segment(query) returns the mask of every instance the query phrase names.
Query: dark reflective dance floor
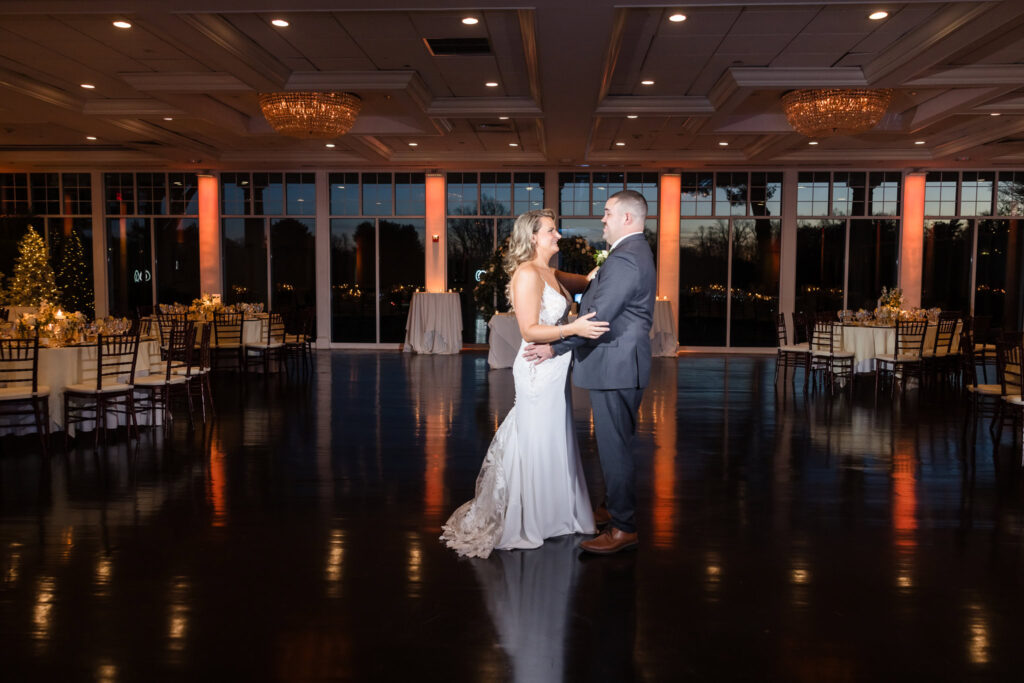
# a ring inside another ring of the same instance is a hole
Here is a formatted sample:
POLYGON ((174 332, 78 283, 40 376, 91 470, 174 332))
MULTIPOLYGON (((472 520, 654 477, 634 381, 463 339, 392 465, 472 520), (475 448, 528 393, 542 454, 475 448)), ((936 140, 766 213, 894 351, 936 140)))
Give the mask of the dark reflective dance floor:
MULTIPOLYGON (((638 439, 640 549, 620 556, 581 559, 574 537, 554 539, 535 552, 497 552, 487 561, 461 559, 438 543, 439 527, 456 506, 472 496, 475 476, 491 436, 513 400, 511 370, 489 371, 483 352, 441 357, 383 352, 320 352, 310 374, 215 378, 218 419, 192 433, 180 418, 167 438, 147 432, 131 446, 121 433, 97 453, 90 442, 42 461, 35 437, 0 438, 0 679, 5 681, 330 680, 544 681, 719 680, 763 681, 1020 680, 1024 660, 1024 508, 1019 461, 1007 433, 995 447, 986 425, 965 442, 960 395, 911 391, 905 401, 874 403, 870 380, 837 399, 773 389, 774 358, 708 357, 658 359, 641 411, 638 439)), ((594 498, 601 487, 586 395, 576 392, 575 419, 594 498)))

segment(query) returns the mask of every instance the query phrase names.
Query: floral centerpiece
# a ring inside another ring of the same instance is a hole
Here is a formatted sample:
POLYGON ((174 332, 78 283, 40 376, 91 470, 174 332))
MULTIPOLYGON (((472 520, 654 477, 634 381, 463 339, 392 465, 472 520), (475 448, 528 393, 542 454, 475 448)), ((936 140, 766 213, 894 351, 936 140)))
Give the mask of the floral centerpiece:
POLYGON ((86 316, 80 312, 69 313, 43 299, 35 312, 27 312, 20 315, 15 324, 15 331, 18 337, 27 338, 38 332, 43 338, 49 338, 51 345, 60 346, 78 342, 86 323, 86 316))
POLYGON ((877 306, 874 312, 875 319, 880 323, 885 324, 894 324, 900 317, 903 299, 902 290, 898 288, 890 288, 883 287, 880 296, 877 301, 877 306))
POLYGON ((224 307, 222 303, 220 294, 215 294, 203 293, 201 297, 194 300, 189 307, 189 313, 193 314, 203 319, 211 319, 214 313, 221 311, 224 307))

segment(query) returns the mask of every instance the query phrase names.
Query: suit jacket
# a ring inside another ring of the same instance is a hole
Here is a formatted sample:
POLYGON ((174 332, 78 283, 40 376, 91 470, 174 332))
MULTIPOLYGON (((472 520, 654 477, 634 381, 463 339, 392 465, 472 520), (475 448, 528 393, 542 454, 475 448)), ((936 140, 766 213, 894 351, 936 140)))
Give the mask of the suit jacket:
POLYGON ((595 341, 575 336, 552 344, 553 351, 559 355, 572 349, 574 355, 573 383, 582 389, 614 389, 645 388, 649 381, 651 362, 650 336, 656 293, 656 271, 651 249, 641 232, 625 238, 614 248, 582 296, 579 309, 581 315, 596 311, 595 319, 610 322, 610 330, 595 341))

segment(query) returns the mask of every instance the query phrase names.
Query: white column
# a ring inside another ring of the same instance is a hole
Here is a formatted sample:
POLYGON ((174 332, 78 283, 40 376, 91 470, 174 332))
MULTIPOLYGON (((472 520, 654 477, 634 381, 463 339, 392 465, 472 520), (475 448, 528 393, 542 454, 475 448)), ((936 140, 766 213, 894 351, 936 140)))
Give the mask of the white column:
POLYGON ((218 174, 205 173, 198 176, 198 196, 199 218, 198 222, 199 236, 200 293, 219 294, 224 295, 222 248, 222 232, 219 197, 220 183, 218 174))
POLYGON ((315 335, 317 348, 328 348, 330 344, 331 316, 330 229, 330 189, 328 171, 317 171, 315 177, 316 212, 315 217, 315 296, 316 328, 315 335))
POLYGON ((899 286, 903 293, 903 307, 908 309, 920 307, 921 301, 923 262, 923 228, 926 174, 922 172, 905 173, 903 184, 903 217, 900 242, 899 286))
POLYGON ((446 183, 443 173, 427 173, 425 180, 425 221, 426 233, 425 256, 425 292, 444 292, 447 288, 446 265, 446 183))
POLYGON ((659 181, 658 240, 658 254, 657 295, 659 299, 667 299, 671 301, 674 320, 678 329, 678 304, 680 257, 680 211, 681 177, 679 173, 661 174, 659 181))
POLYGON ((103 173, 99 171, 91 171, 92 241, 93 281, 95 315, 96 319, 109 316, 109 289, 108 272, 106 256, 107 252, 107 233, 104 215, 105 202, 104 197, 103 173))

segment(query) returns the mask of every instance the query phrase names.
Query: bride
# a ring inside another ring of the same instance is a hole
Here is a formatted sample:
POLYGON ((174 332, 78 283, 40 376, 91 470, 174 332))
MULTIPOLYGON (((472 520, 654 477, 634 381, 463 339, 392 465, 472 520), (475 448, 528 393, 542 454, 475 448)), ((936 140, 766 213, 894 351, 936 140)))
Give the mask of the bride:
POLYGON ((513 365, 516 402, 499 427, 489 447, 476 482, 475 497, 458 508, 442 528, 441 540, 463 556, 487 558, 493 549, 526 549, 539 547, 546 538, 576 533, 595 533, 593 513, 583 473, 572 418, 571 389, 568 377, 571 354, 562 354, 535 366, 523 358, 523 350, 528 343, 552 342, 575 334, 593 340, 608 331, 609 323, 592 320, 593 312, 569 322, 570 293, 582 292, 589 278, 552 269, 548 263, 558 251, 558 234, 552 209, 541 209, 520 214, 514 224, 504 267, 510 274, 509 294, 523 341, 513 365))

